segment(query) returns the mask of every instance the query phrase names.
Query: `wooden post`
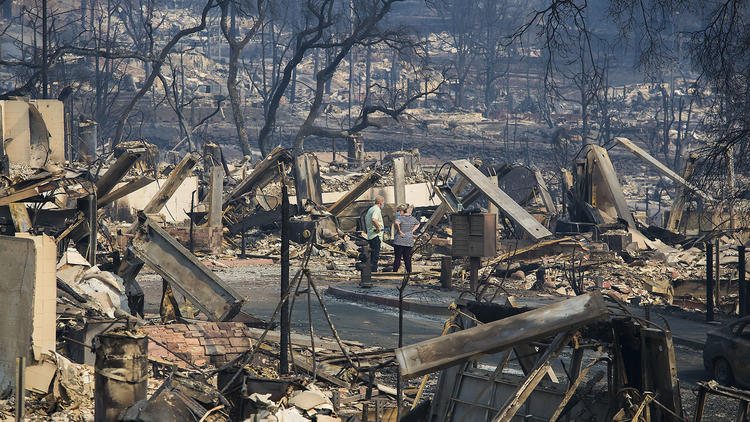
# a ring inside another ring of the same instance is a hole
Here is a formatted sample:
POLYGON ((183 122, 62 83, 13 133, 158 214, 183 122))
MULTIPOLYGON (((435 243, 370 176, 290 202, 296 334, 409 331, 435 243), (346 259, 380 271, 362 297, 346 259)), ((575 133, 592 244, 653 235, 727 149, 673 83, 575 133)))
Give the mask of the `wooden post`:
POLYGON ((193 191, 191 195, 190 214, 189 238, 189 251, 194 254, 194 221, 193 217, 194 213, 194 207, 195 197, 196 191, 193 191))
POLYGON ((443 288, 452 289, 452 274, 453 268, 452 257, 448 256, 443 256, 445 257, 441 257, 441 264, 440 283, 443 288))
POLYGON ((710 241, 706 243, 706 321, 714 321, 714 313, 713 294, 714 290, 713 263, 713 245, 710 241))
POLYGON ((694 416, 694 422, 701 422, 703 418, 703 414, 704 412, 707 395, 707 391, 705 387, 699 385, 698 395, 696 399, 696 404, 694 416))
POLYGON ((472 292, 476 291, 478 287, 478 273, 481 266, 481 257, 470 257, 470 288, 472 292))
MULTIPOLYGON (((290 246, 289 231, 289 222, 290 214, 288 192, 286 184, 282 182, 281 227, 281 296, 283 301, 289 287, 289 250, 290 246)), ((281 309, 280 322, 280 339, 279 374, 287 374, 289 370, 289 362, 288 358, 290 335, 290 325, 289 304, 285 299, 281 309)))
POLYGON ((97 232, 97 204, 96 193, 92 193, 89 197, 88 207, 89 219, 89 249, 88 247, 89 254, 88 258, 89 262, 92 266, 96 265, 97 232))
POLYGON ((748 408, 750 404, 750 402, 743 400, 739 400, 738 403, 738 410, 736 418, 736 421, 743 421, 743 422, 748 420, 747 415, 748 417, 748 408))
POLYGON ((371 250, 369 246, 369 243, 365 242, 359 248, 360 281, 359 286, 362 288, 369 288, 373 287, 371 273, 372 269, 371 258, 371 250))
POLYGON ((215 164, 211 167, 210 174, 209 212, 208 215, 208 219, 209 227, 216 228, 214 227, 222 228, 222 214, 223 192, 223 185, 224 175, 223 168, 219 165, 215 164))

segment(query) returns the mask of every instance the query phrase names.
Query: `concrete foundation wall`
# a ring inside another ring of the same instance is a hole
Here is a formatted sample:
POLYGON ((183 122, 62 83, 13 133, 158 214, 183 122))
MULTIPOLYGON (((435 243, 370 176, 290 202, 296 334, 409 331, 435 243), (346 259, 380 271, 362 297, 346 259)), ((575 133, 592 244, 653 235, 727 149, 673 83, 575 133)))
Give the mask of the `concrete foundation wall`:
POLYGON ((0 280, 0 309, 2 313, 0 320, 0 398, 14 388, 16 365, 16 358, 22 356, 27 358, 28 365, 33 365, 34 357, 38 357, 45 352, 49 353, 55 350, 56 333, 55 329, 56 317, 56 280, 55 276, 56 256, 56 246, 52 238, 43 235, 18 237, 0 236, 0 266, 3 270, 0 280))
MULTIPOLYGON (((405 184, 406 198, 406 202, 418 207, 427 206, 436 206, 440 204, 440 200, 436 197, 430 198, 428 187, 427 183, 405 184)), ((374 187, 365 192, 358 200, 360 201, 369 200, 374 200, 377 195, 382 195, 385 199, 386 203, 395 203, 394 186, 384 186, 382 187, 374 187)), ((348 192, 324 192, 322 195, 324 204, 332 204, 345 195, 348 192)), ((294 203, 297 197, 291 197, 289 203, 294 203)))
POLYGON ((62 101, 46 99, 44 100, 32 100, 31 103, 35 105, 44 119, 48 131, 50 135, 49 140, 50 151, 49 160, 60 163, 65 161, 65 137, 64 114, 64 105, 62 101))
POLYGON ((54 162, 63 162, 65 158, 64 129, 64 110, 63 103, 57 100, 33 100, 29 102, 17 100, 5 100, 0 102, 1 133, 3 140, 13 139, 5 144, 7 154, 11 163, 28 163, 31 159, 31 136, 29 104, 33 104, 41 114, 49 134, 49 144, 50 150, 48 160, 54 162))
MULTIPOLYGON (((188 217, 185 211, 190 211, 192 192, 197 190, 198 186, 198 180, 197 176, 189 176, 183 182, 169 200, 164 208, 160 212, 167 222, 178 223, 185 221, 188 217)), ((136 211, 143 209, 166 181, 166 179, 159 179, 158 181, 151 184, 116 201, 116 207, 123 207, 130 208, 132 215, 135 215, 136 211)), ((123 185, 119 184, 116 189, 123 185)), ((197 193, 196 195, 196 206, 197 204, 197 193)))

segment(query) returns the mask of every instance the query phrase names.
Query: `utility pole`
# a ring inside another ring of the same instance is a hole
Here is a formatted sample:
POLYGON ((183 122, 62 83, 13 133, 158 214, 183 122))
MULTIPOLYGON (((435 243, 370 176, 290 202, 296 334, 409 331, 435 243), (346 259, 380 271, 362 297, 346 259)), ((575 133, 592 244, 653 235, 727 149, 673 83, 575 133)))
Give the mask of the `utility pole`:
POLYGON ((288 300, 284 299, 289 289, 289 250, 290 246, 289 231, 289 224, 290 214, 288 192, 286 183, 282 181, 281 227, 281 284, 280 288, 281 292, 281 297, 284 302, 281 309, 280 322, 281 337, 280 339, 279 374, 287 374, 289 370, 289 362, 288 358, 290 334, 290 320, 288 300))
POLYGON ((42 61, 41 65, 42 93, 42 97, 46 99, 48 96, 48 36, 47 9, 47 0, 42 0, 42 61))
POLYGON ((738 261, 739 273, 738 286, 740 301, 740 316, 745 316, 750 315, 750 286, 747 285, 746 276, 746 249, 744 245, 740 245, 738 248, 738 261))

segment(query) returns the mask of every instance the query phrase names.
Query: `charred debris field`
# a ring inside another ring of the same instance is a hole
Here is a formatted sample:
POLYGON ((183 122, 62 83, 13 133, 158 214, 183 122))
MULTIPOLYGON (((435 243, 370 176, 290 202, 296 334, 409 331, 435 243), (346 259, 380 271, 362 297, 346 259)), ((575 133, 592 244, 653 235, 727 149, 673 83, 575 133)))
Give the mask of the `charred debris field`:
POLYGON ((454 421, 749 421, 750 286, 746 261, 750 218, 746 21, 750 14, 746 2, 418 0, 174 0, 169 2, 0 0, 0 420, 127 422, 454 421))

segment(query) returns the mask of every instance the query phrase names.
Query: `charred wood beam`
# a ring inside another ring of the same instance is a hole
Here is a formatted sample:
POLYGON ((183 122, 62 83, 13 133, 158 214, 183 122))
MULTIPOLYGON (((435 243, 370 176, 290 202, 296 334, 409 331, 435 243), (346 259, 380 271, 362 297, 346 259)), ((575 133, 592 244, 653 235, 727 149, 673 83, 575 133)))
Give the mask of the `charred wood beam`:
POLYGON ((349 205, 356 200, 371 187, 380 180, 381 176, 378 172, 373 172, 364 177, 346 194, 327 209, 332 215, 337 216, 341 214, 346 208, 349 205))
POLYGON ((542 225, 532 216, 509 196, 498 187, 497 184, 493 184, 484 174, 467 160, 456 160, 450 162, 451 166, 461 175, 487 196, 488 200, 495 204, 516 226, 520 228, 533 240, 538 241, 544 238, 552 236, 552 233, 542 225))
POLYGON ((707 201, 711 201, 715 200, 711 196, 704 192, 699 188, 693 185, 641 148, 636 145, 628 139, 623 137, 616 137, 615 140, 622 146, 642 160, 654 167, 658 172, 685 187, 693 191, 703 199, 707 201))
POLYGON ((280 175, 277 168, 280 163, 292 163, 292 155, 285 149, 281 147, 276 147, 272 152, 259 163, 255 167, 250 175, 240 182, 232 191, 224 201, 223 208, 226 209, 229 204, 246 193, 251 192, 260 187, 262 187, 280 175))
POLYGON ((139 190, 155 181, 152 177, 144 176, 125 185, 111 191, 97 200, 97 208, 101 208, 121 198, 139 190))
POLYGON ((189 176, 195 166, 198 162, 198 157, 189 152, 177 165, 170 174, 167 180, 144 208, 143 213, 148 215, 160 212, 185 179, 189 176))
POLYGON ((397 349, 395 353, 400 366, 401 375, 406 378, 412 378, 483 356, 512 348, 518 345, 549 337, 560 332, 574 330, 605 318, 609 314, 600 293, 589 293, 517 315, 441 337, 431 339, 397 349))
POLYGON ((117 159, 101 177, 96 182, 96 190, 98 198, 104 198, 120 181, 127 173, 141 156, 142 154, 146 152, 145 148, 139 148, 135 149, 130 149, 121 154, 117 159))

